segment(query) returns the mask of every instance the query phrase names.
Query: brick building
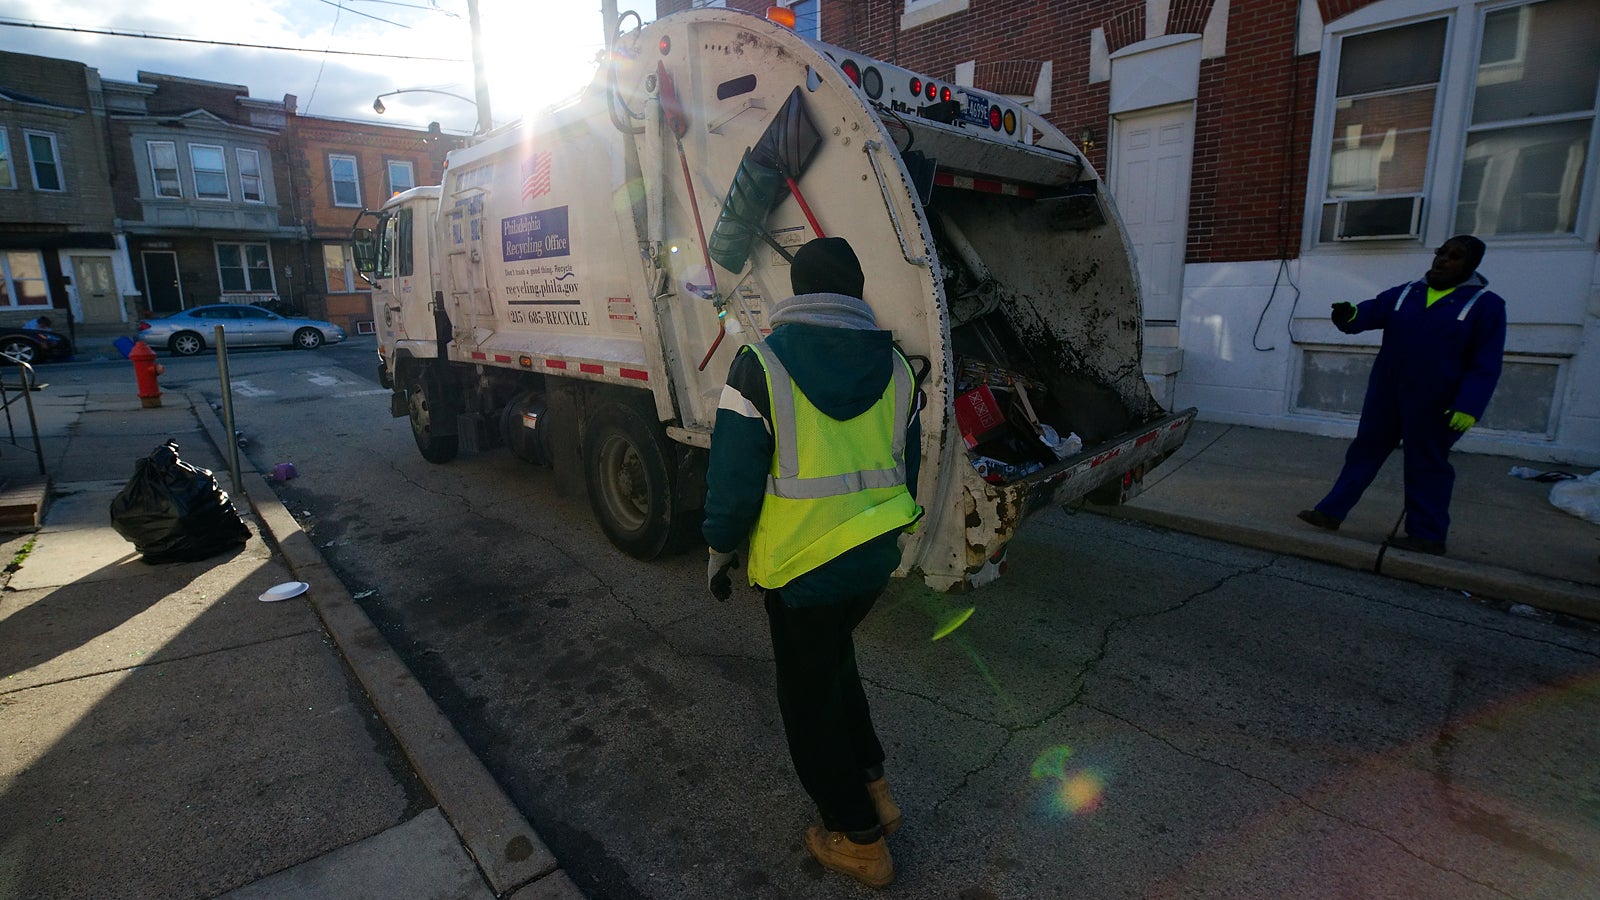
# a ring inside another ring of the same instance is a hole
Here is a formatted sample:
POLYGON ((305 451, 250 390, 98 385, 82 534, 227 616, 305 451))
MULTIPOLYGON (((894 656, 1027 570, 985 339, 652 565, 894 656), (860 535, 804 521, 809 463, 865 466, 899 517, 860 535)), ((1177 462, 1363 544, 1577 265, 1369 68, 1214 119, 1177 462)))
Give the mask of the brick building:
POLYGON ((292 94, 278 101, 250 98, 248 87, 140 71, 135 82, 103 81, 112 157, 112 184, 118 218, 127 240, 134 281, 140 293, 139 313, 164 313, 220 301, 257 302, 276 298, 297 306, 294 275, 304 231, 297 222, 292 205, 297 175, 290 168, 281 133, 296 104, 292 94))
POLYGON ((0 324, 17 325, 43 314, 51 317, 58 331, 67 332, 74 323, 124 321, 123 294, 133 289, 116 231, 104 130, 104 113, 99 73, 81 63, 0 51, 0 324))
POLYGON ((356 274, 351 249, 351 230, 363 208, 377 209, 393 195, 417 185, 435 185, 442 180, 444 154, 460 144, 461 139, 410 129, 314 117, 290 116, 288 132, 291 164, 298 174, 295 203, 307 234, 302 269, 306 274, 307 313, 333 321, 353 333, 361 333, 372 321, 370 289, 356 274))
MULTIPOLYGON (((1600 70, 1600 4, 1590 0, 1040 0, 785 0, 797 12, 797 29, 840 47, 1027 102, 1074 139, 1108 184, 1138 252, 1144 295, 1145 374, 1164 404, 1197 407, 1208 420, 1338 435, 1352 435, 1378 335, 1343 336, 1326 319, 1331 302, 1362 299, 1422 275, 1435 248, 1453 233, 1475 232, 1490 248, 1481 270, 1508 300, 1510 322, 1504 376, 1486 417, 1461 444, 1464 450, 1600 464, 1600 156, 1596 109, 1600 70)), ((691 6, 690 0, 657 0, 658 16, 691 6)), ((692 3, 764 11, 767 2, 692 3)))

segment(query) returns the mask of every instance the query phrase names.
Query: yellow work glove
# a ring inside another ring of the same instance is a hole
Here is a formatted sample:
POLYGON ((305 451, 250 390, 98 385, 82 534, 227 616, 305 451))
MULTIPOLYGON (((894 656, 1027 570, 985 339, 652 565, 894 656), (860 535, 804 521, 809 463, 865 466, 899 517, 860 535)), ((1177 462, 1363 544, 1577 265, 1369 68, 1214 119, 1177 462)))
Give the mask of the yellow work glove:
POLYGON ((1472 415, 1457 411, 1447 411, 1448 425, 1453 430, 1464 433, 1476 424, 1477 419, 1472 415))

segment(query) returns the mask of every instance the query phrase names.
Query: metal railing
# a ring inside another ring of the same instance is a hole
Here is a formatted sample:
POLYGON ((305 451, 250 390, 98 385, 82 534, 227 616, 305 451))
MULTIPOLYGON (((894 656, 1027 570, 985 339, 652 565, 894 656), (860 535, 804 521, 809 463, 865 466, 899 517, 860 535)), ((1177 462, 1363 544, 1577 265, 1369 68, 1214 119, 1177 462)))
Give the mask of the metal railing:
POLYGON ((0 369, 0 409, 3 409, 7 427, 7 443, 22 449, 29 449, 18 443, 15 422, 11 408, 18 398, 12 395, 12 391, 19 391, 25 403, 33 446, 31 451, 36 457, 40 476, 47 475, 45 461, 31 394, 39 388, 36 375, 32 366, 28 363, 10 355, 0 354, 0 366, 16 366, 22 377, 18 385, 7 384, 4 371, 0 369))

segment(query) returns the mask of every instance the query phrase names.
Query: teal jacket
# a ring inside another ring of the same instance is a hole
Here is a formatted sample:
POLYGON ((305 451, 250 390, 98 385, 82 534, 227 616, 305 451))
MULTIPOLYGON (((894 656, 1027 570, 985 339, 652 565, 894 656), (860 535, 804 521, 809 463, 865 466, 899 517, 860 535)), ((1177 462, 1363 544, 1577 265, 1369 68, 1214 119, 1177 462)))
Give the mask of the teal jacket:
MULTIPOLYGON (((779 304, 772 317, 776 327, 766 340, 805 396, 823 413, 842 421, 863 413, 881 398, 891 378, 896 354, 891 333, 877 329, 864 302, 840 295, 816 294, 798 296, 779 304)), ((772 439, 770 402, 764 370, 751 352, 740 352, 732 363, 716 419, 709 464, 703 535, 711 548, 722 553, 741 549, 759 517, 775 447, 772 439)), ((827 605, 881 590, 899 563, 898 532, 876 538, 789 582, 780 592, 784 603, 792 607, 827 605)), ((914 497, 920 461, 920 419, 915 410, 906 424, 905 457, 908 487, 914 497)))

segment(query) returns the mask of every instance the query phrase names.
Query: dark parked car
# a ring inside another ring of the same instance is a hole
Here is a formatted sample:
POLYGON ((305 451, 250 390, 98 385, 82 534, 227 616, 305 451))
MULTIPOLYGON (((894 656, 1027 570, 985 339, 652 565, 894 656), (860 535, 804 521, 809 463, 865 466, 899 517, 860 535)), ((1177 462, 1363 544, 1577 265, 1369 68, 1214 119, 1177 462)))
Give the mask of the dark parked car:
POLYGON ((73 354, 72 343, 66 336, 53 331, 13 327, 0 327, 0 354, 4 354, 31 364, 44 361, 70 359, 73 354))
POLYGON ((229 346, 278 346, 314 349, 325 343, 341 343, 347 336, 342 328, 329 322, 281 315, 254 305, 242 304, 215 304, 180 311, 161 318, 140 321, 138 338, 156 348, 165 348, 177 355, 192 355, 203 351, 214 336, 214 326, 222 325, 229 346))

